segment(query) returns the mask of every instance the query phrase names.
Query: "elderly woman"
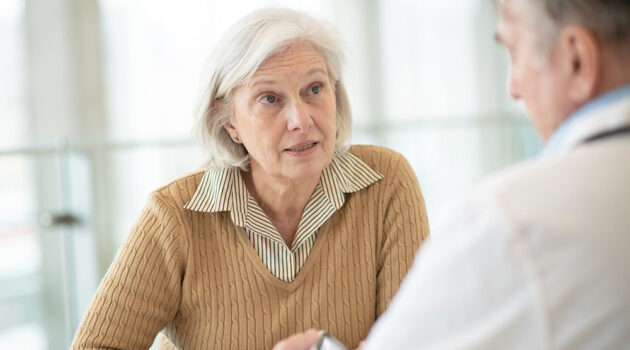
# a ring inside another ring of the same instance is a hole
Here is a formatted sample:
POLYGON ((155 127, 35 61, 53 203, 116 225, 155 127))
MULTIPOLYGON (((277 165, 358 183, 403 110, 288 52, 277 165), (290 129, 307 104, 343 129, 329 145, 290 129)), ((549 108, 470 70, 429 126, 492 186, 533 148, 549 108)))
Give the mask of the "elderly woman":
POLYGON ((178 349, 270 349, 274 343, 294 333, 311 328, 324 329, 353 348, 365 337, 376 318, 385 310, 413 260, 414 254, 429 231, 421 190, 407 161, 396 152, 375 146, 347 146, 351 128, 351 113, 341 77, 342 53, 336 34, 328 25, 305 14, 289 10, 258 10, 239 21, 218 45, 198 125, 207 144, 210 168, 178 179, 153 193, 147 206, 117 254, 77 332, 73 347, 79 349, 147 349, 160 331, 178 349))

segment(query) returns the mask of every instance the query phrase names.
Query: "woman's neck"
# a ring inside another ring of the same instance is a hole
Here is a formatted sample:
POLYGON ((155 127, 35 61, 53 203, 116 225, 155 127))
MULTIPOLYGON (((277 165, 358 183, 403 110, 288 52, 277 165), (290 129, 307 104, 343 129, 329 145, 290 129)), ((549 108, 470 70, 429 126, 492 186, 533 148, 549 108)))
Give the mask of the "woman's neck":
POLYGON ((241 172, 242 177, 249 192, 257 202, 268 217, 288 246, 291 247, 294 238, 297 231, 302 214, 319 180, 319 177, 300 181, 275 181, 267 177, 258 177, 250 171, 246 172, 241 172))

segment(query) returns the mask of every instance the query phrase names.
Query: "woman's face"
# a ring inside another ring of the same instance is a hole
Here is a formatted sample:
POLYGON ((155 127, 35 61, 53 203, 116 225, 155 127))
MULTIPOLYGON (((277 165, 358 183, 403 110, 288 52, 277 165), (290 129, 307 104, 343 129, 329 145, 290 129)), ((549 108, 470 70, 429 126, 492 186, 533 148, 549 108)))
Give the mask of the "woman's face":
POLYGON ((289 46, 286 50, 273 55, 263 62, 248 83, 236 89, 233 94, 233 118, 225 127, 233 138, 238 137, 250 154, 252 177, 269 181, 281 181, 298 182, 318 179, 322 171, 330 162, 334 153, 336 132, 336 107, 335 84, 330 80, 326 64, 320 53, 307 43, 297 43, 289 46))

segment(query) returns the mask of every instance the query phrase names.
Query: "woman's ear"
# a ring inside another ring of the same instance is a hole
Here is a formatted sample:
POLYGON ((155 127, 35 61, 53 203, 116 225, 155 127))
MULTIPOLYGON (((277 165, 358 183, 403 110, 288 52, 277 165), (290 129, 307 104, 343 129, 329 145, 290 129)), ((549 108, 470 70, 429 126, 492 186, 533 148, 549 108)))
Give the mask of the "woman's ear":
POLYGON ((230 136, 233 140, 237 140, 238 139, 238 135, 236 127, 233 125, 231 121, 229 121, 224 124, 224 127, 230 136))
POLYGON ((241 142, 238 136, 238 131, 237 129, 231 121, 229 121, 224 124, 224 127, 232 139, 235 143, 241 143, 241 142))
MULTIPOLYGON (((233 125, 231 120, 227 121, 223 126, 233 140, 238 140, 238 135, 236 127, 233 125)), ((224 98, 216 98, 212 103, 212 107, 215 109, 220 109, 225 107, 223 105, 225 102, 224 98)), ((225 112, 226 111, 218 111, 216 112, 221 114, 225 112)))

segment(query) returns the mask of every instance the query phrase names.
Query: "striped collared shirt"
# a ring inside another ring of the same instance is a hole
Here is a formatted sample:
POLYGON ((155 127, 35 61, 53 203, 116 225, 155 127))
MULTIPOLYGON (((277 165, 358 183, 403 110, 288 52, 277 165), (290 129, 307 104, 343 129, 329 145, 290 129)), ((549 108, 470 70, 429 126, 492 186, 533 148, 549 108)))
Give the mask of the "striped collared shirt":
POLYGON ((323 171, 319 181, 304 210, 292 246, 288 247, 267 216, 247 190, 238 168, 212 168, 205 173, 194 195, 185 205, 185 209, 212 213, 216 212, 229 211, 231 219, 236 226, 244 227, 249 239, 258 255, 272 274, 281 280, 289 282, 293 280, 304 264, 314 244, 319 227, 337 210, 344 206, 345 194, 361 190, 381 179, 381 175, 351 153, 344 153, 336 153, 331 162, 323 171))

